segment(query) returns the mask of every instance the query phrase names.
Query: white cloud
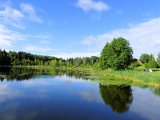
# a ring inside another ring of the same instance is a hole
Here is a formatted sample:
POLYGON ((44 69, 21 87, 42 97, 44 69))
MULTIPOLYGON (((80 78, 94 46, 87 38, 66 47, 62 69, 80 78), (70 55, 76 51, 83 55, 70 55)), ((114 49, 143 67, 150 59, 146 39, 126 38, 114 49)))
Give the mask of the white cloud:
POLYGON ((51 39, 49 36, 45 35, 38 35, 24 34, 17 32, 13 31, 15 30, 10 29, 5 26, 1 24, 0 25, 0 49, 11 50, 13 50, 16 46, 13 45, 15 44, 19 44, 17 43, 22 41, 24 42, 28 42, 28 40, 32 40, 36 41, 40 44, 43 44, 43 46, 42 46, 26 45, 24 49, 25 51, 32 52, 44 52, 42 53, 54 50, 55 52, 55 49, 47 48, 49 47, 44 47, 44 45, 48 45, 50 43, 50 39, 51 39))
POLYGON ((43 55, 47 54, 45 55, 51 55, 51 53, 56 52, 60 51, 58 50, 60 49, 55 49, 47 46, 45 45, 39 45, 30 44, 26 45, 22 48, 23 50, 24 51, 36 54, 45 54, 43 55))
MULTIPOLYGON (((10 2, 0 2, 0 49, 10 50, 17 49, 15 45, 14 47, 14 44, 18 44, 18 41, 24 40, 23 42, 27 41, 28 40, 35 40, 36 38, 40 41, 39 42, 47 43, 48 40, 49 42, 49 37, 46 35, 32 35, 24 34, 21 32, 17 32, 26 27, 25 23, 28 21, 42 23, 43 21, 37 16, 36 11, 32 5, 30 4, 23 4, 25 3, 20 4, 20 9, 12 7, 10 2)), ((28 49, 35 50, 36 52, 36 48, 27 47, 28 49)), ((48 47, 47 49, 43 50, 45 51, 49 50, 48 47)), ((40 49, 41 48, 37 49, 40 50, 40 49)))
POLYGON ((4 23, 8 25, 8 24, 18 28, 24 28, 24 27, 21 22, 21 20, 22 20, 24 16, 22 12, 11 7, 10 4, 6 3, 8 4, 2 4, 2 7, 0 9, 0 20, 4 21, 2 22, 4 23))
POLYGON ((160 18, 156 18, 142 23, 140 23, 128 28, 113 30, 113 31, 98 35, 92 35, 88 37, 85 38, 82 42, 82 43, 91 46, 89 47, 94 46, 94 50, 96 49, 100 52, 102 48, 105 44, 105 43, 110 41, 114 38, 119 37, 123 37, 130 41, 131 46, 132 46, 134 51, 134 55, 135 57, 139 57, 141 53, 152 53, 156 55, 157 54, 160 52, 159 48, 160 44, 160 18))
POLYGON ((34 8, 31 4, 27 4, 21 3, 23 4, 20 4, 21 9, 24 15, 26 15, 26 19, 28 17, 29 20, 41 23, 43 22, 36 14, 36 12, 34 8))
POLYGON ((43 52, 41 53, 52 51, 54 49, 47 47, 41 46, 39 46, 35 45, 37 46, 33 45, 26 45, 24 48, 25 51, 30 52, 35 52, 33 53, 38 52, 43 52))
POLYGON ((77 2, 77 6, 81 8, 82 10, 87 11, 87 12, 92 10, 100 12, 109 10, 110 9, 109 5, 101 1, 94 2, 96 1, 92 0, 78 0, 77 2))
POLYGON ((11 48, 13 43, 17 41, 23 40, 25 37, 21 34, 17 32, 13 32, 15 31, 10 30, 3 25, 0 24, 0 48, 3 49, 9 48, 7 49, 11 48))
POLYGON ((43 22, 42 19, 40 19, 37 15, 35 10, 33 6, 29 4, 20 4, 21 9, 16 9, 12 7, 9 3, 1 3, 2 5, 0 7, 0 17, 1 23, 8 25, 10 25, 17 28, 23 28, 24 30, 25 26, 24 23, 25 21, 29 21, 41 23, 43 22))
POLYGON ((70 58, 83 57, 97 56, 99 56, 99 52, 70 52, 66 53, 63 53, 55 55, 52 55, 59 58, 64 58, 65 59, 70 58))

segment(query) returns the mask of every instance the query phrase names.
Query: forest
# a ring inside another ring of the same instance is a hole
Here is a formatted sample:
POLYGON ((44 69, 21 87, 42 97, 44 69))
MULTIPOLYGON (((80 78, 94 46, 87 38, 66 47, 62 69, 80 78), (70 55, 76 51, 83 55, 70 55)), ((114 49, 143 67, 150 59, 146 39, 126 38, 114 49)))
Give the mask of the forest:
POLYGON ((74 67, 91 68, 104 70, 108 69, 121 70, 130 69, 141 68, 145 69, 152 68, 159 68, 160 66, 160 53, 156 59, 155 58, 153 54, 151 54, 143 53, 138 59, 134 58, 133 57, 133 49, 130 45, 129 41, 124 38, 120 37, 118 38, 114 38, 111 42, 107 42, 100 54, 100 57, 96 56, 86 57, 81 58, 81 57, 72 58, 66 59, 61 58, 57 58, 53 56, 49 56, 39 55, 29 53, 20 51, 21 52, 9 51, 9 52, 0 49, 0 66, 43 66, 62 67, 67 67, 71 68, 74 67))
POLYGON ((95 63, 97 63, 99 59, 99 57, 94 56, 90 57, 86 57, 82 58, 79 57, 75 58, 70 58, 66 60, 65 59, 53 57, 49 56, 37 55, 25 52, 19 52, 11 51, 7 52, 4 50, 0 50, 0 66, 45 66, 62 67, 72 67, 85 66, 89 67, 95 65, 95 63))

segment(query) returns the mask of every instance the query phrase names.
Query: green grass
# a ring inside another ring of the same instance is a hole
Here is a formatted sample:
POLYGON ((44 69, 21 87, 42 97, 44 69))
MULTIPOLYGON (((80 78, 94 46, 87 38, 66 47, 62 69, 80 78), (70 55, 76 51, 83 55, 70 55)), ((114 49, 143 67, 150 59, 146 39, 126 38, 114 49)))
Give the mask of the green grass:
POLYGON ((19 67, 27 67, 41 69, 48 69, 52 70, 57 69, 62 70, 81 71, 86 73, 90 73, 91 75, 90 77, 103 84, 121 85, 122 84, 132 85, 141 86, 147 86, 160 87, 160 68, 151 69, 156 71, 155 72, 149 73, 144 71, 144 67, 143 66, 134 70, 115 71, 113 70, 93 70, 92 68, 78 67, 73 67, 69 68, 63 67, 55 68, 51 66, 16 66, 19 67))
POLYGON ((118 71, 110 70, 106 70, 104 71, 97 71, 95 72, 95 76, 97 76, 97 78, 101 83, 106 84, 127 84, 134 85, 149 86, 160 87, 160 71, 153 72, 151 73, 142 71, 132 70, 118 71))

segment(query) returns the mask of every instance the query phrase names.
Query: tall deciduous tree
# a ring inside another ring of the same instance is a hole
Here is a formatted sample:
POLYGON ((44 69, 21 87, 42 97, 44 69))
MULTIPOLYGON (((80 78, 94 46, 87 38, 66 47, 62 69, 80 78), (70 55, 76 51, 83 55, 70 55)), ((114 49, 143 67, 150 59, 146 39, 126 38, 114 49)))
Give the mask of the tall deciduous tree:
POLYGON ((145 53, 141 55, 139 59, 141 62, 145 64, 148 63, 150 56, 151 55, 145 53))
POLYGON ((116 38, 112 40, 112 42, 106 44, 101 53, 100 60, 100 65, 101 69, 106 69, 111 68, 113 69, 120 70, 128 68, 128 67, 131 63, 133 58, 132 56, 133 52, 132 48, 130 46, 129 42, 125 39, 121 37, 117 38, 116 38))

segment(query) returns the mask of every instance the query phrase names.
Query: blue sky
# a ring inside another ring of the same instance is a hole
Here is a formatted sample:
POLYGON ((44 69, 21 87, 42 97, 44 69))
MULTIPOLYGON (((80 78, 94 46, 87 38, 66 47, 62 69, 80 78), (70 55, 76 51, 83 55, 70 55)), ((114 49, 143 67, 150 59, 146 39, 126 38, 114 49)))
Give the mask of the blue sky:
POLYGON ((23 51, 44 55, 48 55, 66 58, 71 57, 75 57, 79 56, 82 57, 95 55, 99 55, 105 43, 111 41, 115 37, 123 37, 130 41, 130 43, 134 50, 134 56, 139 57, 143 53, 152 53, 156 55, 160 52, 160 11, 160 1, 158 0, 90 0, 33 0, 0 0, 0 48, 8 50, 23 51))

